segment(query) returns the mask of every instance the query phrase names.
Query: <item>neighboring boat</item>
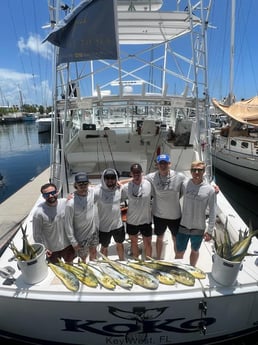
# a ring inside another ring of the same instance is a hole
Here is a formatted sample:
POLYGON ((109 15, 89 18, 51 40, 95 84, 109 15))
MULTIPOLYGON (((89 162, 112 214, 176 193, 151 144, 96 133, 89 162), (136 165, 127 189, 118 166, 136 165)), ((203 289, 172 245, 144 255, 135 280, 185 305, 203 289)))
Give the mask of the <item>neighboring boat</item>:
POLYGON ((254 98, 233 103, 230 106, 222 104, 215 100, 212 100, 214 105, 230 118, 230 123, 220 128, 220 130, 213 133, 212 146, 213 164, 216 168, 233 177, 251 185, 258 187, 258 96, 254 97, 254 98))
POLYGON ((51 131, 51 127, 53 122, 53 118, 50 114, 50 116, 44 117, 40 117, 36 120, 36 124, 38 129, 38 133, 52 132, 51 131))
MULTIPOLYGON (((158 153, 165 152, 171 155, 173 168, 190 176, 190 163, 197 158, 207 162, 207 178, 212 184, 212 166, 210 156, 209 103, 207 79, 206 42, 208 15, 211 9, 208 1, 188 1, 188 7, 177 8, 172 0, 167 0, 167 11, 113 11, 113 0, 84 1, 68 17, 68 28, 73 28, 72 47, 62 33, 70 33, 67 28, 55 31, 47 38, 56 42, 65 40, 66 44, 56 49, 58 54, 56 78, 50 180, 57 184, 61 195, 65 196, 73 190, 74 175, 79 171, 87 172, 92 184, 99 183, 103 168, 114 167, 120 174, 121 178, 129 176, 131 163, 138 162, 143 166, 145 173, 155 170, 155 160, 158 153), (169 93, 168 83, 174 86, 170 76, 179 76, 179 83, 185 91, 180 96, 169 93), (173 61, 182 58, 181 63, 189 62, 185 75, 175 71, 173 61), (116 52, 115 31, 108 37, 100 37, 117 26, 120 52, 116 52), (80 41, 84 40, 87 51, 81 51, 80 41), (177 41, 182 39, 179 52, 175 49, 177 41), (91 32, 92 25, 97 22, 99 26, 91 32), (101 41, 101 47, 93 49, 97 43, 101 41), (191 55, 182 56, 183 51, 187 51, 191 55), (117 15, 115 26, 111 19, 117 15), (86 90, 92 90, 91 94, 86 95, 86 90), (193 87, 185 87, 183 81, 193 87)), ((130 290, 118 286, 107 289, 99 285, 94 288, 80 283, 73 277, 69 286, 73 292, 68 289, 49 267, 41 281, 35 284, 26 284, 9 247, 2 254, 0 260, 0 307, 4 314, 0 323, 0 335, 17 340, 43 344, 167 344, 211 344, 258 331, 258 276, 255 256, 246 256, 242 263, 223 262, 222 266, 215 266, 213 242, 203 242, 198 265, 205 274, 197 279, 181 270, 177 275, 178 281, 173 285, 164 285, 152 278, 153 285, 143 287, 134 283, 130 290), (223 284, 219 276, 230 278, 237 273, 230 284, 223 284)), ((231 241, 237 241, 240 228, 243 232, 248 228, 220 191, 217 196, 217 231, 224 236, 227 228, 231 241)), ((163 258, 167 262, 175 262, 170 232, 166 231, 163 258)), ((27 229, 27 239, 32 242, 32 217, 36 204, 23 224, 27 229)), ((22 234, 19 230, 12 242, 22 249, 22 234)), ((115 244, 111 242, 109 259, 116 260, 115 244)), ((252 255, 257 248, 258 240, 254 237, 249 248, 252 255)), ((185 256, 181 263, 188 263, 189 247, 185 256)), ((50 6, 51 11, 62 7, 58 1, 55 7, 50 6)), ((155 236, 153 236, 153 254, 155 258, 155 236)), ((52 12, 50 18, 62 18, 52 12)), ((124 5, 125 1, 120 0, 116 3, 124 5)), ((59 276, 65 273, 60 267, 59 276)), ((150 273, 144 275, 151 281, 150 273)), ((153 1, 146 0, 146 7, 153 1)), ((132 5, 135 1, 126 1, 132 5)))
POLYGON ((231 176, 245 183, 258 187, 258 96, 252 98, 236 102, 233 92, 235 41, 235 37, 234 33, 235 29, 235 0, 232 0, 231 13, 231 33, 230 56, 230 91, 228 97, 222 102, 212 99, 215 110, 221 112, 228 117, 228 123, 224 123, 220 130, 213 131, 212 146, 212 157, 214 167, 231 176))
POLYGON ((27 122, 32 122, 36 121, 37 117, 35 113, 23 113, 22 116, 22 121, 27 122))
POLYGON ((6 124, 10 124, 22 122, 22 113, 20 112, 16 112, 18 113, 10 113, 2 116, 2 123, 6 124))

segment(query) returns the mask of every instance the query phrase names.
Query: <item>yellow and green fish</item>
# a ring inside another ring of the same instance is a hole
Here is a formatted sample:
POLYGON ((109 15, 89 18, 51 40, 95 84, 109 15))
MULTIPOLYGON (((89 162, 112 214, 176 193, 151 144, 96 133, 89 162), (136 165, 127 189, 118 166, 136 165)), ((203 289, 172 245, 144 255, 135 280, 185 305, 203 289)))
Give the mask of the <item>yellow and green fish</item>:
POLYGON ((59 266, 51 263, 48 263, 48 265, 52 270, 54 273, 62 282, 68 289, 74 292, 77 292, 79 289, 80 285, 79 281, 74 274, 59 266))

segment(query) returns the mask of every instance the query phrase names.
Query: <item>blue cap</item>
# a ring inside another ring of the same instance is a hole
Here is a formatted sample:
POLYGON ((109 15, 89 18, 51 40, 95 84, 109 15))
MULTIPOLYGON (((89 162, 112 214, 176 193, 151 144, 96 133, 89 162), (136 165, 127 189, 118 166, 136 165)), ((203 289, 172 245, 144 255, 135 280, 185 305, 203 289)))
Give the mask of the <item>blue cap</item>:
POLYGON ((162 161, 166 161, 164 162, 170 163, 170 156, 167 154, 162 154, 158 156, 157 157, 157 163, 160 163, 162 161))

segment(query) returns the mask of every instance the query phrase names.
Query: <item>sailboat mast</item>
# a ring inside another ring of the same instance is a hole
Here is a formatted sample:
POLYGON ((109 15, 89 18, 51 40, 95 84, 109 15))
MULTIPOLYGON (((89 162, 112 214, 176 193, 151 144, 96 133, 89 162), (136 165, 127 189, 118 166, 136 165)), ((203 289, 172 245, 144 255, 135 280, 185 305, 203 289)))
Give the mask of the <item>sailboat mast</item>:
POLYGON ((230 86, 229 91, 230 89, 229 96, 229 104, 232 104, 234 100, 233 88, 234 80, 234 65, 235 45, 235 8, 236 2, 237 1, 233 0, 231 2, 231 29, 230 48, 230 86))

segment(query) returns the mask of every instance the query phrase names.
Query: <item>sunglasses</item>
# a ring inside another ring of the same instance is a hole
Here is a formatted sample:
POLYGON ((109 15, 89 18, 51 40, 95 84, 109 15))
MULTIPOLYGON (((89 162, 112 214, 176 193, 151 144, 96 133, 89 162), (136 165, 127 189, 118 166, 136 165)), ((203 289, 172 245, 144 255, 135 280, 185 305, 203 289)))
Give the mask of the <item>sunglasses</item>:
POLYGON ((80 186, 87 186, 88 184, 88 182, 77 182, 77 185, 80 186))
POLYGON ((42 193, 42 194, 44 198, 49 198, 47 197, 53 196, 57 194, 57 190, 55 190, 50 192, 44 193, 42 193))
POLYGON ((200 173, 204 171, 204 169, 198 168, 193 168, 192 167, 191 172, 196 173, 200 173))

